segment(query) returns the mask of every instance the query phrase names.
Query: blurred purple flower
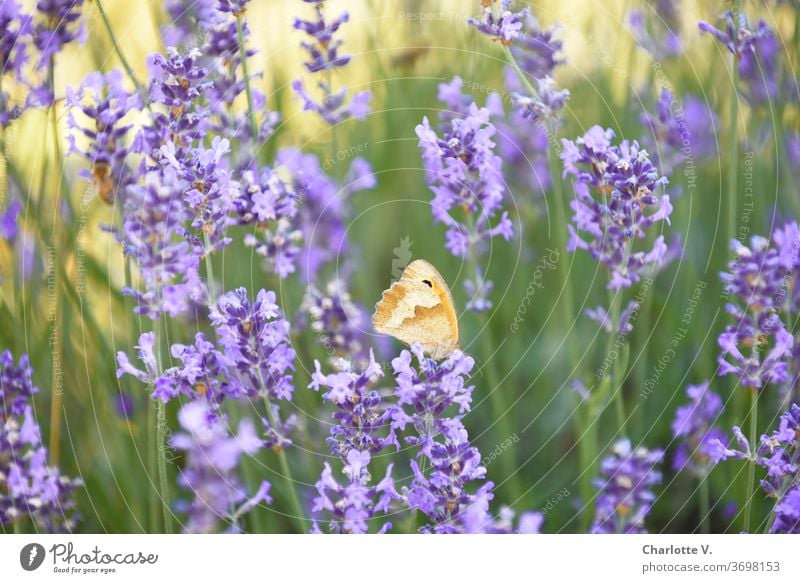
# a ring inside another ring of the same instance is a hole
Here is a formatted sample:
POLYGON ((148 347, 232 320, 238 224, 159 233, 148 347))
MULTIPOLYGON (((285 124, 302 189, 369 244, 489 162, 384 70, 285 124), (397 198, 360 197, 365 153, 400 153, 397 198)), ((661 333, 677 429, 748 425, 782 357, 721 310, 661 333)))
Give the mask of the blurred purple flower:
POLYGON ((647 9, 635 9, 630 12, 628 18, 631 31, 638 45, 652 55, 654 59, 660 60, 680 54, 683 50, 680 34, 680 2, 675 0, 650 0, 647 9))
POLYGON ((600 469, 601 476, 594 483, 600 489, 597 500, 596 515, 590 532, 597 534, 639 534, 646 533, 645 520, 655 499, 652 488, 661 482, 661 474, 657 469, 663 458, 663 452, 659 450, 649 450, 643 447, 633 449, 628 439, 621 439, 614 445, 611 455, 602 461, 600 469))
POLYGON ((724 433, 716 424, 723 410, 722 400, 718 395, 709 389, 709 381, 699 385, 689 385, 685 391, 691 402, 676 409, 675 417, 671 425, 673 437, 680 442, 676 450, 672 465, 674 471, 690 470, 702 478, 717 461, 713 441, 724 437, 724 433))
MULTIPOLYGON (((339 52, 343 42, 341 38, 334 38, 341 26, 349 20, 349 14, 345 12, 332 20, 325 20, 324 0, 305 0, 314 6, 315 20, 307 20, 296 18, 293 25, 294 29, 305 32, 309 40, 301 42, 301 46, 307 53, 308 59, 304 64, 308 72, 315 75, 346 66, 350 60, 350 56, 339 52)), ((316 112, 327 124, 335 125, 351 117, 361 120, 370 112, 369 102, 371 95, 369 91, 358 92, 347 104, 347 91, 345 87, 335 92, 328 80, 321 80, 317 83, 322 97, 318 100, 311 96, 300 79, 293 81, 292 88, 303 103, 304 110, 316 112)))
POLYGON ((784 534, 800 534, 800 486, 794 486, 785 493, 774 509, 774 521, 770 531, 771 533, 784 534))
POLYGON ((0 214, 0 239, 5 239, 11 246, 15 242, 19 232, 18 222, 20 213, 22 209, 22 203, 18 200, 14 198, 0 214))
POLYGON ((19 3, 14 0, 4 0, 0 5, 0 75, 10 74, 18 79, 22 79, 23 67, 27 62, 33 28, 31 16, 23 12, 19 3))
POLYGON ((263 445, 250 421, 246 419, 242 420, 235 435, 230 435, 225 417, 213 414, 206 403, 194 400, 183 406, 177 416, 183 431, 175 435, 170 441, 171 446, 186 453, 186 463, 178 479, 179 484, 193 494, 192 502, 178 503, 178 509, 186 512, 189 517, 183 529, 189 533, 213 533, 218 531, 221 523, 229 525, 227 531, 238 532, 240 518, 260 503, 271 503, 269 482, 262 481, 256 493, 250 497, 239 476, 237 468, 241 457, 254 455, 263 445))
POLYGON ((780 383, 788 379, 788 366, 794 343, 793 337, 786 329, 779 315, 787 301, 788 283, 798 266, 798 247, 800 243, 800 234, 795 223, 789 223, 784 228, 776 229, 774 246, 765 237, 753 236, 749 248, 737 240, 730 242, 735 256, 729 264, 729 272, 720 274, 727 293, 733 300, 725 306, 733 321, 719 337, 718 342, 721 352, 718 358, 720 376, 734 374, 739 377, 743 386, 760 388, 767 383, 780 383))
POLYGON ((738 22, 734 20, 735 16, 732 12, 728 11, 722 17, 725 26, 724 30, 719 29, 704 21, 699 21, 698 26, 701 31, 710 34, 727 48, 730 52, 741 57, 745 52, 754 52, 757 40, 772 33, 764 21, 759 21, 757 30, 750 30, 746 15, 740 11, 737 16, 738 22))
POLYGON ((510 10, 511 0, 502 0, 499 13, 495 14, 491 5, 484 3, 482 19, 467 18, 467 22, 479 31, 493 40, 497 41, 504 45, 511 45, 520 35, 525 20, 529 15, 530 11, 527 7, 515 13, 510 10))
POLYGON ((647 130, 643 138, 643 142, 650 152, 662 175, 669 176, 684 165, 684 173, 694 172, 695 164, 715 156, 717 151, 715 128, 720 127, 716 112, 698 98, 691 95, 679 101, 669 90, 664 89, 655 107, 655 112, 643 112, 639 118, 647 130))
POLYGON ((512 44, 511 50, 521 69, 532 79, 542 79, 553 76, 556 68, 566 62, 563 53, 563 42, 558 37, 562 31, 558 25, 547 28, 540 25, 533 13, 528 11, 522 21, 523 25, 519 35, 512 44))
POLYGON ((66 103, 69 110, 68 119, 70 151, 86 159, 91 168, 81 170, 80 175, 86 179, 94 182, 98 194, 106 203, 112 203, 117 197, 117 193, 123 193, 127 187, 135 181, 135 174, 128 161, 130 149, 125 143, 125 139, 132 125, 121 121, 125 116, 141 107, 139 96, 124 89, 122 85, 122 73, 116 69, 106 74, 95 72, 88 74, 77 90, 67 87, 66 103), (86 150, 78 146, 77 135, 82 135, 90 141, 86 150), (89 124, 80 123, 76 117, 78 111, 89 120, 89 124))
POLYGON ((39 52, 39 59, 36 67, 40 69, 46 67, 51 57, 58 53, 67 44, 77 39, 81 42, 85 41, 87 35, 85 25, 80 21, 83 0, 38 0, 36 4, 38 19, 33 31, 34 43, 39 52))

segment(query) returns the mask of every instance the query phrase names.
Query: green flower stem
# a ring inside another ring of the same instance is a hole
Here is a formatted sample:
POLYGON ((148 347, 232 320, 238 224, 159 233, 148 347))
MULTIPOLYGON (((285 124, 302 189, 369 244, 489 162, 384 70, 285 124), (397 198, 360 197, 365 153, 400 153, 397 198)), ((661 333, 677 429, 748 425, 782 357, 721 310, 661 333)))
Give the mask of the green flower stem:
MULTIPOLYGON (((547 204, 555 212, 555 243, 560 253, 565 253, 567 244, 566 237, 567 214, 559 156, 555 120, 547 126, 548 154, 548 162, 552 182, 551 197, 547 204)), ((573 430, 576 436, 579 458, 586 462, 580 481, 581 496, 585 500, 590 500, 593 491, 591 467, 595 465, 597 446, 597 427, 590 410, 586 416, 579 414, 573 415, 573 430)), ((575 315, 575 306, 572 283, 569 276, 571 264, 561 259, 558 268, 563 298, 559 302, 562 330, 566 333, 571 329, 575 315)), ((538 92, 530 82, 508 46, 504 46, 504 53, 521 84, 533 97, 538 98, 538 92)), ((568 334, 568 352, 567 368, 571 377, 581 358, 576 334, 568 334)), ((586 513, 586 520, 591 519, 591 513, 586 513)))
MULTIPOLYGON (((173 529, 170 503, 171 499, 167 472, 166 457, 167 452, 166 437, 167 422, 165 405, 161 399, 157 399, 153 406, 156 410, 155 439, 158 477, 164 530, 165 534, 173 534, 173 529)), ((160 320, 156 320, 154 324, 155 346, 158 374, 164 370, 162 361, 163 337, 160 320)))
MULTIPOLYGON (((750 532, 751 525, 752 505, 752 501, 755 494, 755 461, 748 461, 747 494, 744 511, 744 530, 750 532)), ((758 435, 757 431, 758 421, 758 388, 750 388, 751 396, 750 418, 749 425, 749 435, 750 445, 754 451, 757 446, 757 439, 758 435)))
MULTIPOLYGON (((278 456, 282 474, 285 482, 294 514, 292 518, 296 525, 299 533, 307 533, 305 514, 295 484, 285 450, 279 447, 274 449, 278 456)), ((261 370, 258 368, 258 375, 260 386, 260 390, 266 409, 267 417, 271 427, 276 429, 278 425, 263 377, 261 370)))
POLYGON ((148 102, 148 97, 147 92, 143 85, 138 81, 130 64, 122 51, 119 43, 114 32, 109 19, 104 8, 102 0, 95 0, 95 3, 101 16, 101 18, 108 33, 114 49, 126 73, 134 85, 142 100, 143 105, 148 102))
POLYGON ((700 527, 702 535, 710 533, 710 487, 707 473, 700 479, 699 490, 699 506, 701 517, 700 527))
MULTIPOLYGON (((728 169, 728 210, 726 239, 723 245, 723 253, 731 240, 736 239, 738 202, 738 135, 739 99, 738 91, 739 73, 739 55, 734 53, 731 60, 732 66, 732 74, 731 97, 728 142, 728 152, 729 156, 728 169)), ((738 36, 739 29, 738 16, 740 8, 738 0, 734 3, 734 37, 738 36)))
POLYGON ((244 35, 243 22, 244 17, 243 13, 236 13, 236 20, 237 35, 243 76, 248 109, 248 117, 250 124, 251 136, 255 142, 258 138, 258 129, 255 116, 255 111, 247 64, 247 58, 244 35))

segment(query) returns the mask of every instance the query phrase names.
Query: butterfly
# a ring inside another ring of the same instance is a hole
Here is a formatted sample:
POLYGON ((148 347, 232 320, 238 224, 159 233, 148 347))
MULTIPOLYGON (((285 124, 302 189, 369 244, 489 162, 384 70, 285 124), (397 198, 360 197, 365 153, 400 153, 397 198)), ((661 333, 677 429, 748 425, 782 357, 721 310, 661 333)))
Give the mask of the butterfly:
POLYGON ((381 299, 376 305, 372 320, 375 330, 379 333, 390 335, 408 344, 419 343, 427 354, 437 360, 443 359, 455 349, 459 348, 459 334, 457 314, 450 289, 443 278, 433 265, 423 260, 415 260, 406 267, 400 279, 383 292, 381 299))

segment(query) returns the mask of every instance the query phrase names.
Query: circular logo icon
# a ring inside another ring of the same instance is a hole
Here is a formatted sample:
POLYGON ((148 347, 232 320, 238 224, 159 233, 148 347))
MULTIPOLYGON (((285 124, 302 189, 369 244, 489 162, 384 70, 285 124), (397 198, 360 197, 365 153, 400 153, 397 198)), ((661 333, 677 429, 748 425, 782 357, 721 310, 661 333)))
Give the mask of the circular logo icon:
POLYGON ((23 547, 20 553, 20 563, 23 569, 27 571, 33 571, 39 568, 42 564, 45 558, 46 553, 44 547, 37 543, 30 543, 23 547))

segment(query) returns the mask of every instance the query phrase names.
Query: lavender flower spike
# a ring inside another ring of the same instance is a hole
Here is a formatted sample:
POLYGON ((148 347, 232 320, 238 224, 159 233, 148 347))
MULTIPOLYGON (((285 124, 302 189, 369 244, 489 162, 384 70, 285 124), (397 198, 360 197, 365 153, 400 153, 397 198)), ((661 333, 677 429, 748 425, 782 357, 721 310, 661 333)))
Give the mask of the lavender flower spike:
POLYGON ((594 482, 600 490, 594 523, 591 528, 591 533, 606 534, 639 534, 646 533, 645 520, 655 498, 651 488, 661 482, 661 474, 656 468, 663 458, 663 452, 659 450, 651 450, 641 447, 633 449, 629 440, 623 439, 615 443, 611 455, 601 462, 601 477, 594 482))
POLYGON ((568 226, 570 237, 567 250, 584 249, 611 271, 608 289, 617 290, 628 287, 639 281, 646 270, 650 276, 667 261, 669 250, 662 235, 658 236, 649 250, 635 250, 635 241, 644 239, 651 228, 662 220, 668 224, 672 208, 669 196, 658 191, 667 181, 665 177, 660 177, 647 154, 636 141, 623 140, 619 145, 611 145, 614 131, 596 126, 574 141, 563 139, 562 158, 565 176, 572 174, 576 180, 574 184, 575 198, 570 204, 573 211, 572 224, 568 226))

